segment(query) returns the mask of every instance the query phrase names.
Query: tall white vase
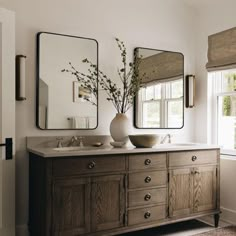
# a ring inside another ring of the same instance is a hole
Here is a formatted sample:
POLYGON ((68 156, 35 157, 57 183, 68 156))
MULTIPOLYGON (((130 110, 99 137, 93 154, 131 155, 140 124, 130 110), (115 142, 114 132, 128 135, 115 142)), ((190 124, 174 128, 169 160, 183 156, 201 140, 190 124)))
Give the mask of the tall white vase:
POLYGON ((128 140, 128 137, 130 129, 130 125, 128 117, 123 113, 117 113, 115 117, 111 122, 110 127, 110 132, 111 136, 115 142, 125 142, 125 144, 128 140))

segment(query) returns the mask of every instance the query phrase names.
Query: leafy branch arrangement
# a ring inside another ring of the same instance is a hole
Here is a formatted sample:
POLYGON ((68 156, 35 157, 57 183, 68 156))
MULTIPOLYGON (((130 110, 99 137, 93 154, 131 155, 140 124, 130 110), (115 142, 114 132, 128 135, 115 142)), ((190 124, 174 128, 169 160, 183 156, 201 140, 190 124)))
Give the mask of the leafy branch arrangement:
MULTIPOLYGON (((88 89, 94 95, 97 100, 98 96, 98 83, 106 92, 108 101, 112 102, 118 114, 119 113, 125 113, 132 107, 134 98, 139 90, 143 75, 140 78, 138 67, 140 63, 140 58, 137 57, 135 53, 134 58, 134 63, 127 63, 126 56, 127 56, 125 44, 117 38, 116 39, 117 44, 121 53, 122 63, 122 68, 118 68, 117 72, 120 79, 122 83, 122 88, 119 88, 105 73, 98 69, 97 65, 94 64, 86 58, 81 62, 89 64, 88 74, 80 73, 70 62, 69 64, 71 68, 69 69, 63 69, 62 72, 66 72, 70 73, 75 76, 78 81, 80 82, 82 87, 88 89)), ((94 105, 98 105, 97 104, 88 99, 86 99, 94 105)))

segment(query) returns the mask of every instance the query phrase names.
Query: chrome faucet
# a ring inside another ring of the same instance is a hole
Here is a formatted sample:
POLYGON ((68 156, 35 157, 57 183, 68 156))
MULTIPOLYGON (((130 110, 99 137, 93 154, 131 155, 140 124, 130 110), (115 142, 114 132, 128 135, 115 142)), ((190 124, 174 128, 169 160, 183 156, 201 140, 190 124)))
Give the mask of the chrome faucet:
POLYGON ((73 136, 69 142, 68 144, 69 148, 71 146, 77 146, 73 144, 78 143, 79 148, 80 147, 84 147, 84 145, 83 141, 84 137, 80 136, 81 137, 73 136))
POLYGON ((171 135, 170 134, 166 134, 162 139, 160 142, 161 144, 165 143, 165 142, 168 137, 168 143, 171 143, 171 135))
POLYGON ((62 142, 63 138, 62 137, 58 137, 56 138, 57 142, 57 148, 62 148, 63 147, 62 142))
POLYGON ((77 142, 78 139, 77 136, 73 136, 70 140, 68 144, 68 147, 73 146, 73 144, 77 142))
POLYGON ((79 147, 84 147, 84 145, 83 141, 84 137, 80 136, 78 139, 79 143, 79 147))

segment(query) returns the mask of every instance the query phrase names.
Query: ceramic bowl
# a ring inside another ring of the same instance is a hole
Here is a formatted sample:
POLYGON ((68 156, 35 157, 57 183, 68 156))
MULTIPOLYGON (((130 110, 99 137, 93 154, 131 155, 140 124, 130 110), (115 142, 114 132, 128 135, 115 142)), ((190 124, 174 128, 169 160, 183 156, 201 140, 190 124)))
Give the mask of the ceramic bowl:
POLYGON ((154 146, 156 144, 160 142, 160 136, 155 134, 140 134, 136 135, 129 135, 129 138, 131 142, 135 147, 140 148, 150 148, 154 146))

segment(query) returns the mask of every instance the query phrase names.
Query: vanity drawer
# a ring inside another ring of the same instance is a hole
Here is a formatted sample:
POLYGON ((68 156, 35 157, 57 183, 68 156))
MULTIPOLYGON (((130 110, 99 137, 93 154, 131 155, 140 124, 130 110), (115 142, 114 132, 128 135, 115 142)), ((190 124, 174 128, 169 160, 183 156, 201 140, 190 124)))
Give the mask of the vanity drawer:
POLYGON ((129 170, 138 170, 156 168, 166 168, 166 153, 161 153, 159 154, 144 154, 130 155, 129 158, 129 170))
POLYGON ((170 167, 175 166, 181 166, 205 164, 216 164, 217 162, 217 154, 218 156, 217 150, 210 150, 208 151, 193 151, 179 152, 175 152, 169 153, 169 165, 170 167))
POLYGON ((167 171, 148 171, 150 172, 145 172, 133 173, 129 174, 129 188, 132 189, 139 188, 152 187, 165 186, 167 182, 167 171))
POLYGON ((76 158, 58 159, 53 161, 53 175, 56 176, 63 176, 81 174, 88 173, 109 172, 120 171, 124 171, 125 169, 125 157, 123 156, 109 156, 105 157, 84 157, 80 158, 80 157, 76 158))
POLYGON ((151 204, 158 204, 162 203, 165 204, 166 202, 166 195, 167 191, 166 188, 159 188, 155 189, 151 189, 131 191, 128 194, 128 201, 129 207, 151 204))
POLYGON ((132 225, 146 223, 153 221, 161 220, 166 218, 166 205, 159 205, 161 206, 156 206, 148 208, 143 208, 139 209, 131 210, 128 211, 128 225, 132 225))

